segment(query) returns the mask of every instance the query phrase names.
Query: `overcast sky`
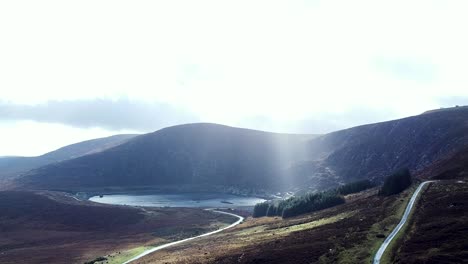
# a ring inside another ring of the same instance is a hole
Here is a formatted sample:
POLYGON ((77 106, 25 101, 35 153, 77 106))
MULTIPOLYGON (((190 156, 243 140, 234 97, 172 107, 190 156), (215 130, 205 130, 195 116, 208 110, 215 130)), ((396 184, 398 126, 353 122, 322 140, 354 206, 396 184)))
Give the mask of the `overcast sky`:
POLYGON ((180 1, 84 1, 0 1, 0 155, 37 155, 74 142, 120 133, 144 133, 172 125, 190 122, 209 122, 281 132, 308 133, 322 133, 357 125, 415 115, 429 109, 468 103, 468 33, 468 1, 375 1, 333 1, 251 1, 194 0, 180 1))

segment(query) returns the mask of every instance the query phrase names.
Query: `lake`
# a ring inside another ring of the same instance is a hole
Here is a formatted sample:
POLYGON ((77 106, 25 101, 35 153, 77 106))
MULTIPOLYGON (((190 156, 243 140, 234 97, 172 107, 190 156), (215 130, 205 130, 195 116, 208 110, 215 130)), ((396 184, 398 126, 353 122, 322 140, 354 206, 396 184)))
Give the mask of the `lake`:
POLYGON ((105 195, 102 197, 94 196, 89 199, 94 202, 109 204, 157 207, 190 207, 195 208, 199 207, 204 208, 233 207, 253 206, 258 203, 265 201, 264 199, 253 197, 236 196, 236 195, 217 193, 183 193, 179 194, 121 194, 105 195))

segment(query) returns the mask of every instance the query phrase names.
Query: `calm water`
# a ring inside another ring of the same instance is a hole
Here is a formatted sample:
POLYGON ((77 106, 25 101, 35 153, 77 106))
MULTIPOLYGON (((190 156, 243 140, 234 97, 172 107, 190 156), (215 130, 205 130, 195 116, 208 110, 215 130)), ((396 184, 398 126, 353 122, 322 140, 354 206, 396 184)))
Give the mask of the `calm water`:
POLYGON ((230 207, 253 206, 257 203, 265 201, 264 199, 253 197, 246 197, 217 193, 185 193, 181 194, 149 194, 141 195, 131 194, 125 195, 121 194, 111 195, 104 195, 104 197, 95 196, 90 198, 91 201, 102 203, 113 204, 139 206, 164 207, 230 207))

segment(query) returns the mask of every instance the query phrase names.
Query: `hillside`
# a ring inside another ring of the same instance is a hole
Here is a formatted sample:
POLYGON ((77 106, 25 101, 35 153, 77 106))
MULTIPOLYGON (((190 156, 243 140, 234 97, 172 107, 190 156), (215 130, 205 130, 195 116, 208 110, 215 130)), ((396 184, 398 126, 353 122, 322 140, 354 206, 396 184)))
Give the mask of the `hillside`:
POLYGON ((12 191, 0 191, 0 263, 6 264, 21 263, 83 263, 111 253, 119 257, 121 251, 136 247, 141 250, 145 246, 168 242, 203 232, 208 232, 220 226, 229 224, 234 220, 232 217, 203 210, 184 208, 142 208, 104 205, 95 203, 75 200, 60 193, 12 191))
POLYGON ((280 134, 209 124, 193 124, 171 127, 138 137, 112 149, 43 167, 32 171, 18 181, 20 185, 31 188, 77 190, 84 188, 99 188, 111 186, 186 185, 219 185, 247 189, 267 189, 273 191, 283 191, 293 189, 326 189, 342 183, 368 178, 381 183, 383 178, 399 168, 407 167, 414 173, 422 170, 432 163, 447 157, 468 146, 468 109, 462 107, 456 111, 441 111, 385 122, 351 128, 316 137, 304 135, 294 135, 280 134))
POLYGON ((320 211, 291 218, 283 219, 276 217, 248 218, 241 224, 225 232, 201 239, 161 250, 140 259, 138 263, 172 263, 176 264, 191 263, 221 263, 225 264, 232 263, 292 263, 371 263, 374 252, 383 241, 382 235, 387 236, 399 221, 399 217, 414 188, 398 195, 387 197, 377 196, 375 191, 362 193, 345 204, 320 211))
MULTIPOLYGON (((399 221, 408 202, 418 183, 399 194, 388 196, 379 196, 377 188, 346 196, 345 204, 316 212, 285 219, 277 217, 247 218, 242 224, 226 232, 204 239, 179 245, 158 251, 141 259, 141 263, 256 263, 371 263, 375 253, 383 241, 388 236, 399 221)), ((425 171, 434 173, 428 177, 444 179, 430 184, 421 193, 411 217, 395 241, 387 250, 382 263, 465 263, 468 255, 466 238, 468 219, 466 215, 468 194, 466 149, 456 155, 430 165, 425 171), (458 170, 451 176, 447 172, 452 170, 455 166, 458 170)))
POLYGON ((118 135, 108 137, 89 140, 69 145, 37 157, 0 157, 0 178, 9 176, 12 177, 32 169, 40 167, 48 164, 70 159, 102 151, 118 145, 136 136, 137 135, 126 134, 118 135))
POLYGON ((464 179, 468 178, 468 147, 463 149, 439 160, 434 162, 432 165, 420 171, 417 176, 421 178, 428 178, 444 180, 449 179, 464 179))
POLYGON ((466 263, 468 259, 468 240, 466 239, 468 232, 468 216, 466 213, 468 209, 468 184, 465 177, 465 181, 442 181, 430 186, 422 196, 419 204, 418 213, 416 213, 407 233, 400 242, 393 256, 393 263, 466 263))
MULTIPOLYGON (((376 190, 360 193, 345 204, 324 210, 291 218, 283 219, 276 217, 248 218, 241 224, 222 233, 160 250, 140 259, 138 263, 172 263, 176 264, 191 263, 252 263, 318 263, 322 264, 335 263, 372 263, 374 255, 381 244, 399 222, 408 201, 417 185, 399 194, 386 197, 378 196, 376 190)), ((464 263, 468 255, 466 237, 468 220, 466 216, 467 183, 445 181, 430 184, 423 192, 420 199, 415 206, 414 215, 408 223, 408 227, 385 254, 385 263, 464 263)))
POLYGON ((383 178, 399 168, 408 167, 413 172, 418 172, 435 162, 452 155, 468 146, 468 108, 460 108, 456 110, 434 112, 387 122, 366 125, 330 133, 309 142, 309 147, 313 154, 308 161, 294 167, 291 174, 304 181, 297 185, 305 185, 312 186, 317 182, 333 179, 343 182, 348 182, 364 178, 371 179, 381 182, 383 178))
POLYGON ((279 134, 212 124, 188 124, 162 129, 153 133, 143 135, 117 147, 102 152, 89 155, 40 168, 21 178, 20 183, 26 186, 36 188, 71 189, 112 186, 173 185, 185 184, 194 185, 200 184, 230 186, 255 189, 266 188, 277 189, 285 184, 287 180, 283 174, 284 168, 299 160, 305 159, 308 155, 305 142, 312 136, 306 135, 297 135, 279 134))

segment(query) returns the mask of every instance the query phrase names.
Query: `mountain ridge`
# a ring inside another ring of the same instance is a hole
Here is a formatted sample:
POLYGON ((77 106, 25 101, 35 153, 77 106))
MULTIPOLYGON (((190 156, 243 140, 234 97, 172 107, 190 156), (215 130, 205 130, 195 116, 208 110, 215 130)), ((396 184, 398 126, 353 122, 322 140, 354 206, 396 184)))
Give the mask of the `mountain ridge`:
POLYGON ((315 176, 304 179, 303 185, 308 182, 339 178, 343 183, 366 178, 381 182, 384 177, 399 169, 406 167, 415 172, 422 170, 433 162, 461 149, 468 146, 468 108, 460 108, 455 111, 446 111, 427 113, 395 120, 365 125, 329 133, 310 142, 312 148, 316 150, 315 158, 304 165, 308 171, 318 171, 315 176), (315 159, 320 159, 318 163, 315 159))
POLYGON ((52 163, 63 161, 105 150, 123 143, 136 136, 136 134, 121 134, 102 138, 98 138, 84 141, 68 145, 38 156, 29 157, 13 156, 0 157, 0 177, 13 177, 26 171, 52 163))
POLYGON ((319 136, 307 135, 284 134, 232 127, 209 123, 194 123, 165 128, 154 132, 142 135, 112 149, 40 168, 21 178, 21 185, 36 188, 57 188, 77 190, 83 187, 93 187, 180 184, 206 184, 221 185, 255 189, 264 188, 274 191, 284 191, 294 189, 320 190, 335 187, 340 184, 361 179, 369 179, 380 182, 395 170, 406 167, 415 172, 422 170, 433 162, 468 145, 468 109, 462 107, 456 111, 441 111, 355 127, 319 136))

